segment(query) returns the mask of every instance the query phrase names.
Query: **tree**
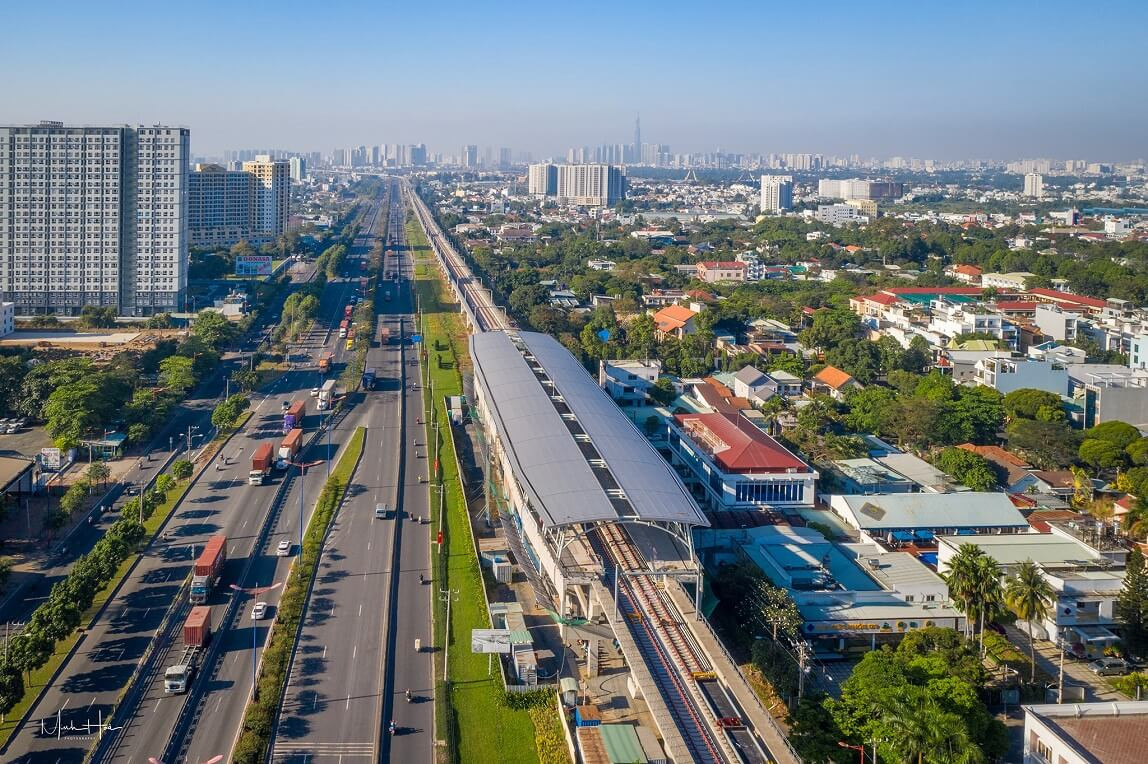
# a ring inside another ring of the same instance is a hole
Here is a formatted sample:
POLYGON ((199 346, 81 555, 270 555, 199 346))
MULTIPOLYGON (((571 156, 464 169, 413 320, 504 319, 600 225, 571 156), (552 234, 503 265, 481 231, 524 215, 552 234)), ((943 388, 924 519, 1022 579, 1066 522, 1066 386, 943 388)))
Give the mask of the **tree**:
POLYGON ((1004 396, 1003 405, 1006 413, 1010 419, 1020 418, 1037 419, 1039 411, 1044 407, 1055 407, 1058 411, 1061 407, 1060 397, 1054 393, 1032 388, 1021 388, 1010 392, 1004 396))
POLYGON ((3 722, 5 715, 24 697, 24 683, 20 670, 10 661, 6 659, 0 659, 0 722, 3 722))
POLYGON ((1148 570, 1146 570, 1145 559, 1138 546, 1134 545, 1127 558, 1123 585, 1116 602, 1116 615, 1123 624, 1123 639, 1131 650, 1141 656, 1148 647, 1148 570))
POLYGON ((937 702, 928 700, 922 705, 909 698, 905 698, 895 704, 885 717, 891 736, 889 742, 901 761, 907 764, 922 764, 927 753, 931 764, 983 764, 986 760, 985 754, 972 739, 967 724, 957 714, 947 711, 937 702))
POLYGON ((814 315, 811 326, 800 333, 799 340, 804 347, 825 350, 831 349, 847 339, 853 338, 860 332, 860 321, 857 315, 850 310, 837 308, 818 311, 814 315))
POLYGON ((988 387, 978 385, 958 388, 957 396, 950 409, 956 427, 959 431, 961 439, 982 444, 994 442, 997 438, 997 434, 1004 421, 1004 410, 1000 393, 988 387))
POLYGON ((177 396, 181 396, 195 385, 194 359, 182 356, 174 355, 166 358, 159 364, 159 381, 161 385, 169 389, 177 396))
POLYGON ((106 463, 102 462, 92 462, 89 466, 86 472, 88 480, 94 482, 99 482, 101 486, 106 485, 106 481, 110 476, 110 469, 106 463))
POLYGON ((174 478, 182 482, 190 478, 194 471, 194 468, 191 462, 184 459, 173 462, 171 469, 171 473, 174 478))
POLYGON ((250 400, 241 394, 235 394, 218 404, 212 414, 211 420, 213 425, 220 430, 234 427, 242 413, 250 407, 250 400))
POLYGON ((962 544, 950 561, 948 571, 943 577, 948 587, 950 598, 959 610, 966 615, 965 633, 969 635, 973 614, 977 608, 978 584, 978 560, 985 556, 983 550, 975 544, 962 544))
POLYGON ((665 377, 660 377, 648 390, 649 397, 657 404, 663 406, 668 406, 673 402, 677 395, 676 391, 673 384, 669 378, 665 377))
POLYGON ((626 329, 630 355, 636 358, 650 358, 657 348, 656 336, 656 324, 652 316, 647 313, 643 313, 627 325, 626 329))
POLYGON ((1018 618, 1027 622, 1029 627, 1030 669, 1030 682, 1035 682, 1035 666, 1033 624, 1047 618, 1054 601, 1054 593, 1039 567, 1031 560, 1026 560, 1020 564, 1015 574, 1009 579, 1005 591, 1005 600, 1009 608, 1018 618))
POLYGON ((529 315, 531 308, 544 303, 549 299, 549 290, 540 284, 519 286, 511 292, 508 300, 511 310, 520 316, 525 317, 529 315))
POLYGON ((1086 439, 1094 439, 1110 443, 1122 450, 1141 438, 1139 431, 1136 427, 1124 422, 1114 420, 1099 424, 1085 431, 1082 436, 1086 439))
POLYGON ((949 447, 941 451, 937 456, 934 463, 940 469, 973 490, 980 491, 992 490, 997 484, 996 476, 985 459, 978 454, 961 448, 949 447))
POLYGON ((804 378, 805 372, 805 365, 804 360, 801 355, 793 353, 781 353, 771 357, 769 364, 769 371, 784 371, 793 375, 799 378, 804 378))
POLYGON ((192 322, 191 331, 192 335, 200 339, 214 350, 218 351, 237 337, 239 333, 238 327, 220 313, 215 311, 201 311, 192 322))
POLYGON ((889 388, 876 385, 871 385, 861 389, 855 389, 847 395, 846 402, 849 408, 844 421, 852 431, 866 433, 880 433, 885 431, 890 411, 897 398, 896 392, 889 388))
POLYGON ((1148 465, 1148 438, 1141 438, 1129 444, 1125 449, 1125 453, 1134 465, 1148 465))
POLYGON ((1078 458, 1083 462, 1097 469, 1112 469, 1122 466, 1125 461, 1125 453, 1121 447, 1109 441, 1092 438, 1086 438, 1081 443, 1078 450, 1078 458))
POLYGON ((1048 469, 1062 468, 1074 463, 1077 453, 1077 435, 1066 422, 1047 422, 1025 419, 1015 419, 1005 428, 1009 444, 1012 449, 1024 452, 1035 465, 1048 469))
POLYGON ((826 352, 826 362, 849 373, 862 384, 869 384, 875 380, 880 369, 881 363, 881 354, 875 344, 863 339, 846 338, 826 352))

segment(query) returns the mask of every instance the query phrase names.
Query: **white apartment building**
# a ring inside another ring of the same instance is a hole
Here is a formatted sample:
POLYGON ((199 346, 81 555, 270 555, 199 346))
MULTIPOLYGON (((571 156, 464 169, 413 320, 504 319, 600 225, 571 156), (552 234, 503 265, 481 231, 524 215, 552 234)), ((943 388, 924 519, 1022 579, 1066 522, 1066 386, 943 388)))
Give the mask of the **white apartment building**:
POLYGON ((897 182, 854 179, 837 180, 831 179, 820 179, 818 186, 818 196, 846 200, 892 200, 897 199, 904 195, 904 184, 897 182))
POLYGON ((1080 314, 1066 311, 1054 305, 1041 304, 1037 306, 1035 311, 1034 322, 1044 336, 1062 342, 1074 342, 1077 338, 1077 327, 1082 318, 1080 314))
POLYGON ((307 175, 306 160, 302 157, 292 157, 288 160, 289 164, 289 173, 291 181, 300 184, 307 175))
POLYGON ((1038 199, 1043 197, 1043 176, 1039 173, 1031 172, 1024 175, 1024 196, 1038 199))
POLYGON ((287 160, 274 160, 268 155, 258 155, 254 161, 243 162, 243 171, 252 174, 255 178, 254 211, 253 225, 257 236, 267 239, 272 239, 287 232, 288 228, 290 193, 290 168, 287 160))
POLYGON ((1148 736, 1148 701, 1106 701, 1102 702, 1053 704, 1024 706, 1023 763, 1029 764, 1142 764, 1144 739, 1148 736))
POLYGON ((936 332, 952 339, 961 335, 979 333, 987 334, 1006 344, 1012 351, 1018 348, 1018 331, 1015 325, 999 313, 979 309, 973 306, 937 299, 931 303, 931 316, 928 330, 936 332))
POLYGON ((657 382, 662 370, 661 362, 657 360, 646 361, 632 360, 599 360, 598 384, 622 407, 643 405, 647 399, 647 392, 657 382))
POLYGON ((991 288, 1010 291, 1025 291, 1027 280, 1036 275, 1030 272, 1012 272, 1010 273, 983 273, 981 277, 981 286, 985 288, 991 288))
POLYGON ((528 194, 535 196, 553 196, 557 195, 558 177, 558 166, 551 163, 529 164, 528 173, 528 194))
POLYGON ((837 226, 865 223, 869 222, 869 218, 854 207, 847 204, 833 204, 829 205, 819 205, 813 217, 819 222, 837 226))
POLYGON ((611 206, 625 198, 625 177, 620 167, 604 164, 557 165, 557 197, 560 203, 588 206, 611 206))
POLYGON ((17 314, 78 314, 84 306, 112 306, 122 315, 146 315, 181 308, 187 281, 188 251, 188 176, 189 132, 186 128, 69 126, 47 121, 37 125, 0 127, 0 300, 14 302, 17 314))
POLYGON ((1003 394, 1024 388, 1039 389, 1059 395, 1067 395, 1069 386, 1069 375, 1065 366, 1051 361, 1039 361, 1028 358, 1016 357, 1008 357, 1003 355, 984 358, 976 362, 974 379, 977 383, 994 389, 1003 394))
POLYGON ((762 175, 760 182, 760 191, 761 195, 760 208, 761 212, 772 212, 792 209, 793 203, 793 176, 780 176, 762 175))

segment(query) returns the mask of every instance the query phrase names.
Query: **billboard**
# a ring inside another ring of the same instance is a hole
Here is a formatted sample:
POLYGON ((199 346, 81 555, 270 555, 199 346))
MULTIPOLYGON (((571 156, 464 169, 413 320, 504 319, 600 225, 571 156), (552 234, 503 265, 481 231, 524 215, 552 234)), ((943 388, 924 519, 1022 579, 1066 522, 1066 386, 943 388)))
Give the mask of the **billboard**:
POLYGON ((43 470, 55 472, 59 470, 63 464, 63 457, 61 449, 57 448, 41 448, 41 461, 43 470))
POLYGON ((505 629, 472 629, 472 653, 511 653, 510 631, 505 629))
POLYGON ((263 255, 238 255, 235 261, 235 276, 269 276, 273 273, 272 257, 263 255))

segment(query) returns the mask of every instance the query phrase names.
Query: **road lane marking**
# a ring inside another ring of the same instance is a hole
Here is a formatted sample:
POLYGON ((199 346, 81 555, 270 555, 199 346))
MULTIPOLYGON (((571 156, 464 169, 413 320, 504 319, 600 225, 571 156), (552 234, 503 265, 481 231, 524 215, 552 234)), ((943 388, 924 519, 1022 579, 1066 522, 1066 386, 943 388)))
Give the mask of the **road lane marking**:
POLYGON ((354 661, 357 656, 357 643, 353 648, 353 652, 352 661, 353 659, 354 661))
POLYGON ((157 699, 155 706, 153 708, 153 714, 157 711, 160 704, 161 699, 157 699))
POLYGON ((327 654, 327 647, 325 644, 323 648, 322 659, 326 660, 325 659, 327 654))
POLYGON ((362 612, 362 604, 360 602, 359 608, 359 612, 358 614, 361 618, 362 612))

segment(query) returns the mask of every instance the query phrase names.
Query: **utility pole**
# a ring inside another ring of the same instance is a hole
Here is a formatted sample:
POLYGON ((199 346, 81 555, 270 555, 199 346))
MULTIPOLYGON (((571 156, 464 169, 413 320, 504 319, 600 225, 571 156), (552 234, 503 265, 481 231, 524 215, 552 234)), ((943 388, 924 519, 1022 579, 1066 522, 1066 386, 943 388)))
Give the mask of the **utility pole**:
POLYGON ((806 643, 803 639, 799 639, 797 643, 799 666, 799 675, 798 680, 799 684, 798 691, 798 699, 800 700, 803 696, 805 680, 805 676, 808 670, 807 663, 808 656, 807 651, 808 647, 806 643))
POLYGON ((444 635, 444 684, 449 684, 449 646, 451 639, 451 622, 450 618, 451 606, 452 601, 458 598, 459 594, 459 590, 442 589, 440 592, 440 599, 446 602, 446 621, 444 635))
MULTIPOLYGON (((1064 653, 1065 655, 1063 634, 1058 641, 1060 647, 1059 668, 1057 703, 1059 704, 1063 703, 1064 673, 1064 653)), ((1031 633, 1029 638, 1032 639, 1031 633)))

